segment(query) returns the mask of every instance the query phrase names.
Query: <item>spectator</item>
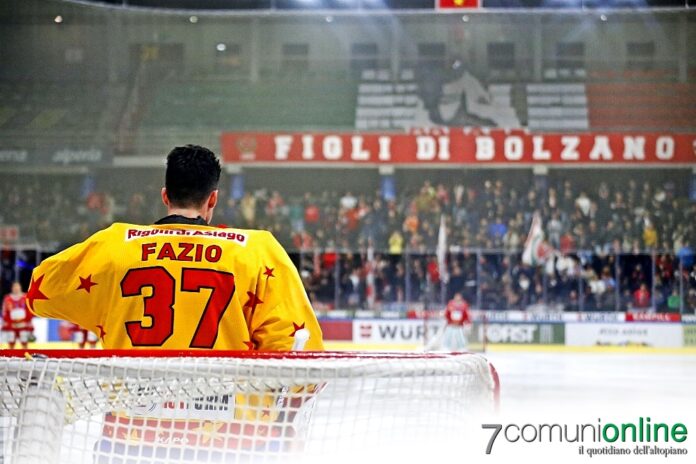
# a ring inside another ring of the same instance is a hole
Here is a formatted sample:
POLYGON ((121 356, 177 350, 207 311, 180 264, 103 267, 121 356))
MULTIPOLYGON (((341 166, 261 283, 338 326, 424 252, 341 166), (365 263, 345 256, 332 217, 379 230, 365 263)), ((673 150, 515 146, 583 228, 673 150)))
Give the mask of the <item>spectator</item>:
POLYGON ((288 213, 289 218, 291 227, 293 232, 300 232, 304 230, 304 211, 300 200, 296 198, 291 201, 289 206, 288 213))
POLYGON ((351 191, 347 191, 341 198, 339 203, 342 210, 349 210, 355 208, 357 205, 358 201, 356 197, 352 195, 351 191))
POLYGON ((312 232, 315 232, 319 224, 320 216, 320 209, 312 195, 308 193, 305 196, 304 223, 304 226, 312 232))
POLYGON ((643 240, 645 247, 649 249, 654 249, 657 245, 658 236, 657 238, 657 232, 651 220, 646 216, 644 221, 643 236, 643 240))
POLYGON ((634 292, 633 297, 633 306, 638 309, 645 309, 651 307, 651 296, 646 284, 645 283, 641 283, 639 288, 634 292))
POLYGON ((583 190, 575 201, 575 205, 584 217, 588 217, 590 214, 591 205, 591 201, 587 195, 583 190))
MULTIPOLYGON (((226 203, 223 215, 225 225, 226 224, 238 224, 238 212, 237 203, 235 199, 229 198, 226 203)), ((145 218, 142 223, 147 223, 145 218)))
POLYGON ((399 231, 395 230, 392 234, 389 239, 389 253, 393 255, 401 255, 403 251, 403 247, 404 241, 403 237, 399 231))
POLYGON ((502 244, 502 240, 507 232, 507 226, 499 215, 489 226, 488 231, 489 238, 496 244, 502 244))
MULTIPOLYGON (((405 298, 406 269, 402 257, 407 244, 413 252, 432 253, 436 247, 440 214, 444 214, 449 227, 448 244, 454 250, 472 248, 500 249, 496 256, 501 257, 504 250, 512 258, 521 250, 535 210, 541 214, 549 243, 572 260, 581 256, 585 270, 582 276, 558 259, 545 279, 540 270, 532 270, 522 279, 514 272, 516 260, 486 259, 486 268, 478 275, 474 260, 459 262, 465 282, 465 297, 475 303, 476 278, 482 283, 486 304, 524 308, 540 299, 539 284, 546 288, 546 304, 567 304, 572 289, 586 288, 589 294, 575 294, 576 301, 584 306, 596 303, 598 308, 608 310, 632 304, 641 282, 652 282, 652 256, 656 256, 655 301, 669 309, 671 295, 683 270, 685 307, 690 308, 691 290, 696 288, 693 245, 696 235, 696 206, 686 198, 682 180, 661 184, 654 175, 640 185, 632 179, 601 180, 582 189, 573 182, 549 175, 549 189, 540 189, 515 180, 515 175, 496 174, 496 178, 459 179, 451 184, 441 182, 434 185, 427 181, 404 187, 394 199, 385 202, 377 189, 356 194, 354 189, 343 194, 333 190, 292 194, 279 189, 272 192, 248 190, 238 202, 232 199, 225 203, 224 222, 230 226, 268 228, 285 246, 306 252, 318 249, 339 248, 362 253, 370 242, 377 251, 389 251, 389 266, 375 277, 386 298, 405 298), (611 255, 624 252, 617 264, 611 255), (606 290, 592 292, 592 286, 606 290)), ((42 176, 28 176, 19 183, 10 175, 0 174, 0 222, 20 226, 23 240, 56 241, 70 244, 89 234, 111 214, 117 221, 146 223, 160 214, 142 202, 148 187, 123 188, 118 179, 99 181, 88 200, 81 201, 82 176, 59 176, 46 183, 42 176)), ((333 269, 323 269, 309 280, 313 287, 335 285, 333 269)), ((420 295, 417 281, 410 284, 411 300, 420 295)), ((454 274, 456 260, 451 260, 450 274, 454 274)), ((412 268, 408 271, 413 275, 425 272, 412 268)), ((14 265, 10 262, 3 272, 11 272, 14 265)), ((323 292, 315 289, 318 298, 323 292)))
POLYGON ((506 232, 502 239, 503 246, 507 250, 517 250, 521 247, 522 243, 521 237, 517 227, 517 222, 511 218, 506 232))
POLYGON ((571 231, 566 231, 561 237, 559 241, 560 246, 559 251, 563 254, 568 254, 575 251, 577 248, 575 237, 571 231))
POLYGON ((256 210, 256 197, 249 192, 247 192, 242 199, 240 203, 241 216, 245 223, 245 227, 249 228, 253 228, 255 226, 256 210))
POLYGON ((679 294, 678 289, 674 288, 672 292, 667 301, 667 307, 669 312, 678 313, 681 309, 681 298, 679 294))
POLYGON ((694 253, 688 241, 684 241, 682 246, 680 246, 677 252, 677 256, 683 267, 687 269, 693 266, 694 262, 694 253))

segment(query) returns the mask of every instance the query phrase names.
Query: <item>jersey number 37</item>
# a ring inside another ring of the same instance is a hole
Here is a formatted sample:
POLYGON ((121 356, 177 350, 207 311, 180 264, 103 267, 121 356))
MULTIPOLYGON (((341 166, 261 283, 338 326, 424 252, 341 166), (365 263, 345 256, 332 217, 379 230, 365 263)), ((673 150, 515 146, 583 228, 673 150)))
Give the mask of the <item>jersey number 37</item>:
MULTIPOLYGON (((174 318, 176 287, 177 283, 175 279, 163 266, 130 269, 120 283, 122 297, 137 297, 143 295, 143 289, 147 287, 152 289, 151 294, 144 297, 144 316, 151 318, 151 323, 145 327, 142 320, 125 322, 125 328, 133 346, 161 346, 174 334, 174 318)), ((181 270, 180 292, 199 292, 203 289, 210 289, 210 294, 190 343, 189 348, 213 348, 216 341, 221 320, 234 294, 235 288, 234 274, 208 269, 185 268, 181 270)))

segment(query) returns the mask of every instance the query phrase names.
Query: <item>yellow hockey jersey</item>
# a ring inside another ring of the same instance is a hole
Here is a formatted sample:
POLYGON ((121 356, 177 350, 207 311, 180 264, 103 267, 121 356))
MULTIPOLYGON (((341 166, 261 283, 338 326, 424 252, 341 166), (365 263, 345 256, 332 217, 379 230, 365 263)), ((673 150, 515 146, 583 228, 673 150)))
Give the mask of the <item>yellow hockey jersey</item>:
POLYGON ((284 249, 269 232, 184 224, 167 224, 147 226, 116 223, 85 240, 45 260, 34 269, 27 297, 28 306, 38 316, 67 320, 98 334, 105 348, 142 348, 290 351, 297 330, 307 329, 310 336, 304 350, 323 350, 322 334, 298 273, 284 249))

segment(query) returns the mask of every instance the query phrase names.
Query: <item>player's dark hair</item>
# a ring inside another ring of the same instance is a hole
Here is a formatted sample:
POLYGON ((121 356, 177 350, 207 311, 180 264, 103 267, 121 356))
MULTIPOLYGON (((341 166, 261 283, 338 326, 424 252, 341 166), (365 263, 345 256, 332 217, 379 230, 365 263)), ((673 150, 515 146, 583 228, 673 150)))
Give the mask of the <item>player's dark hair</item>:
POLYGON ((176 147, 168 154, 165 181, 165 185, 169 199, 172 205, 178 207, 199 207, 213 191, 217 189, 221 173, 221 167, 219 161, 214 153, 205 147, 194 145, 188 145, 181 147, 176 147))

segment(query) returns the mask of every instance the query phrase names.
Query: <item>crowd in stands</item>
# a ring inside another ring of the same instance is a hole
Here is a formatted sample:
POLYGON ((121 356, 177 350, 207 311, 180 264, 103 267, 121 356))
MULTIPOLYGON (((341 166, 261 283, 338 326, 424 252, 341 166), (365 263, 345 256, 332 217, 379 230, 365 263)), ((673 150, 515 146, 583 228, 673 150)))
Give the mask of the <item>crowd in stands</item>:
POLYGON ((449 299, 455 292, 462 292, 467 300, 482 308, 528 308, 537 304, 571 310, 624 310, 634 308, 655 308, 667 311, 693 310, 696 305, 696 269, 691 245, 695 239, 696 205, 676 193, 674 182, 659 184, 630 180, 624 185, 612 187, 601 181, 594 192, 577 189, 568 180, 543 190, 534 187, 522 192, 506 187, 502 181, 483 181, 478 185, 431 185, 427 180, 417 192, 407 193, 392 201, 383 201, 377 191, 372 196, 330 192, 285 200, 276 192, 248 193, 238 205, 230 204, 227 214, 233 222, 270 228, 286 244, 309 253, 313 259, 305 258, 302 265, 307 287, 318 301, 335 301, 335 287, 340 288, 338 305, 364 307, 372 294, 376 301, 393 302, 449 299), (558 253, 543 266, 524 265, 520 255, 535 210, 542 214, 547 240, 558 253), (446 218, 449 256, 447 276, 440 276, 436 256, 440 215, 446 218), (314 256, 313 249, 332 250, 360 250, 364 253, 339 260, 337 271, 333 252, 314 256), (382 252, 372 263, 365 253, 370 246, 382 252), (370 268, 375 282, 370 284, 370 268))
MULTIPOLYGON (((293 195, 265 189, 248 189, 241 199, 221 200, 215 220, 235 227, 270 229, 296 260, 313 301, 326 307, 361 307, 397 305, 407 301, 441 301, 460 291, 472 305, 490 309, 544 306, 568 310, 622 310, 640 308, 692 312, 696 306, 696 269, 692 246, 696 239, 696 204, 688 199, 683 183, 665 179, 641 181, 629 177, 625 182, 598 181, 593 188, 582 188, 560 177, 521 188, 510 181, 480 178, 472 182, 432 183, 426 180, 414 190, 405 189, 387 200, 379 190, 364 192, 330 190, 293 195), (535 211, 541 215, 548 244, 559 252, 543 266, 528 266, 521 261, 521 252, 535 211), (446 275, 441 275, 436 255, 441 216, 445 217, 448 254, 446 275)), ((23 182, 3 182, 0 186, 0 224, 20 224, 23 235, 33 235, 39 242, 54 241, 66 246, 115 221, 149 224, 164 213, 155 190, 112 190, 86 189, 84 180, 66 175, 44 183, 39 176, 23 182)))

